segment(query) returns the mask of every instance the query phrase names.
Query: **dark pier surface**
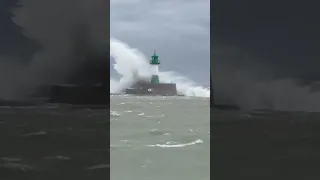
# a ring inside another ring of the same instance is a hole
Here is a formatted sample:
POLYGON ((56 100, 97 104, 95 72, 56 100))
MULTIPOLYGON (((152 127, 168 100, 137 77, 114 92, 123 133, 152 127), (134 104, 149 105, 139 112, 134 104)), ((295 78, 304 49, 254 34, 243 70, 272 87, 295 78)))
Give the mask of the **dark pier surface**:
POLYGON ((177 95, 177 91, 176 84, 172 83, 162 83, 158 84, 142 83, 136 83, 132 88, 126 89, 126 94, 141 95, 152 95, 169 96, 173 96, 177 95))
POLYGON ((77 108, 73 106, 53 106, 26 107, 0 107, 0 180, 55 180, 59 179, 64 180, 86 180, 90 179, 98 180, 106 179, 109 175, 109 109, 101 109, 77 108))
POLYGON ((226 111, 218 111, 212 110, 211 115, 211 176, 215 179, 223 180, 236 179, 264 179, 269 180, 274 179, 278 179, 282 180, 287 179, 320 179, 320 173, 319 169, 320 161, 320 113, 289 112, 259 111, 254 112, 226 111))

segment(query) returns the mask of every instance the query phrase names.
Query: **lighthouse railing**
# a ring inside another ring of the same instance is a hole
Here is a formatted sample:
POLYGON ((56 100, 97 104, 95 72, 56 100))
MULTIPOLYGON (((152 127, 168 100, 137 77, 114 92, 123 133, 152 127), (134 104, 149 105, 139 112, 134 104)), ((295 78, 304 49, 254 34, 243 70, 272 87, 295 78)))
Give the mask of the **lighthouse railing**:
MULTIPOLYGON (((149 60, 150 64, 154 63, 154 60, 149 60)), ((160 64, 160 60, 157 60, 157 64, 160 64)))

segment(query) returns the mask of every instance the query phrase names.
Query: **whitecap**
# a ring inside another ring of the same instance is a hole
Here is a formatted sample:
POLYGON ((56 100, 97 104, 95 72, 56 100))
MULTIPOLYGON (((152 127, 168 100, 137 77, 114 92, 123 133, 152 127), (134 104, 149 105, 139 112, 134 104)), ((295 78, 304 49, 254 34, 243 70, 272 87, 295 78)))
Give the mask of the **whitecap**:
POLYGON ((103 168, 108 168, 111 166, 108 164, 99 164, 97 165, 96 165, 86 168, 86 170, 102 169, 103 168))
POLYGON ((14 170, 19 170, 24 172, 31 171, 35 169, 33 166, 25 164, 17 163, 3 163, 5 164, 0 164, 0 168, 14 170))
POLYGON ((160 118, 165 116, 166 115, 161 115, 159 116, 146 116, 144 117, 151 118, 160 118))
POLYGON ((44 131, 40 131, 38 132, 34 132, 23 135, 24 136, 26 137, 31 136, 36 136, 45 135, 48 133, 44 131))
POLYGON ((131 147, 131 145, 127 144, 117 144, 113 145, 110 145, 111 149, 120 148, 124 148, 131 147))
POLYGON ((43 159, 51 159, 64 160, 70 160, 71 158, 70 157, 60 156, 52 156, 50 157, 46 157, 43 159))
POLYGON ((7 157, 1 157, 0 160, 8 162, 18 162, 23 161, 19 158, 15 158, 7 157))
POLYGON ((193 142, 181 144, 173 144, 170 142, 171 143, 162 144, 148 145, 146 146, 153 147, 157 147, 168 148, 172 148, 183 147, 197 144, 202 143, 203 143, 203 140, 199 139, 194 141, 193 142))
POLYGON ((122 115, 116 111, 110 111, 110 116, 113 117, 118 117, 122 115))
POLYGON ((151 129, 148 133, 151 135, 155 136, 164 135, 169 135, 169 133, 164 131, 162 131, 158 129, 151 129))

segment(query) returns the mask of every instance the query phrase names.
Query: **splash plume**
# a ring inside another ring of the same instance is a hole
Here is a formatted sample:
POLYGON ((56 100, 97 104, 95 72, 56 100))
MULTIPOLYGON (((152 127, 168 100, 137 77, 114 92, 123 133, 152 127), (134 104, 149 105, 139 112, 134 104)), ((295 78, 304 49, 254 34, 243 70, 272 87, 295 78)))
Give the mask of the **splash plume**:
MULTIPOLYGON (((150 64, 149 66, 148 58, 139 51, 128 46, 128 45, 121 41, 113 38, 110 42, 110 56, 115 60, 114 69, 121 75, 121 79, 118 81, 113 78, 110 80, 111 90, 112 93, 117 93, 126 88, 131 86, 135 82, 140 79, 149 80, 152 74, 150 64)), ((173 82, 177 84, 178 93, 187 96, 210 97, 210 90, 198 85, 194 82, 185 77, 178 74, 174 72, 158 72, 162 82, 167 83, 173 82)))

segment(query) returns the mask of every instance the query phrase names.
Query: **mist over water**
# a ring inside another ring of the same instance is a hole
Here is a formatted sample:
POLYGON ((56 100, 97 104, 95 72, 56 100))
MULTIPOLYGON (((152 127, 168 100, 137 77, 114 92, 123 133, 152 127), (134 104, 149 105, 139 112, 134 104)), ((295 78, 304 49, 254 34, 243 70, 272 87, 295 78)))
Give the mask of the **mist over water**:
POLYGON ((215 55, 219 60, 215 61, 212 71, 213 73, 213 86, 215 93, 215 99, 217 103, 230 104, 235 104, 239 106, 243 109, 265 109, 278 110, 320 112, 320 94, 319 90, 312 91, 313 86, 309 85, 303 86, 299 84, 299 80, 295 78, 288 78, 284 79, 276 77, 271 65, 257 61, 260 58, 245 56, 245 59, 241 59, 241 56, 239 52, 232 49, 225 48, 224 50, 216 50, 215 55), (253 58, 252 62, 249 58, 253 58), (232 56, 239 57, 239 58, 235 58, 232 56))
MULTIPOLYGON (((110 88, 111 93, 118 93, 127 88, 139 80, 144 80, 149 81, 152 74, 150 65, 147 57, 138 50, 131 47, 125 43, 117 39, 113 38, 110 41, 110 56, 116 61, 113 67, 115 70, 121 77, 118 81, 114 78, 111 78, 110 83, 110 88)), ((169 72, 160 71, 159 73, 160 81, 163 83, 176 83, 177 87, 178 93, 187 96, 206 97, 210 97, 210 89, 201 86, 189 79, 174 72, 167 71, 169 72)), ((161 64, 160 67, 161 70, 161 64)))
POLYGON ((0 85, 0 99, 21 99, 27 97, 40 87, 46 85, 65 83, 66 79, 73 73, 76 68, 82 66, 87 57, 91 55, 102 56, 109 53, 109 38, 105 35, 109 30, 109 18, 108 13, 109 7, 109 3, 104 0, 43 0, 18 0, 19 6, 12 10, 14 16, 12 20, 16 25, 21 27, 25 36, 32 40, 36 41, 41 47, 34 55, 29 63, 17 63, 22 61, 26 62, 26 59, 18 60, 13 60, 3 57, 0 60, 0 85))

